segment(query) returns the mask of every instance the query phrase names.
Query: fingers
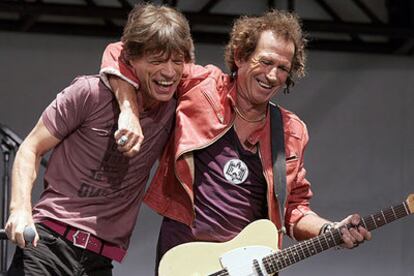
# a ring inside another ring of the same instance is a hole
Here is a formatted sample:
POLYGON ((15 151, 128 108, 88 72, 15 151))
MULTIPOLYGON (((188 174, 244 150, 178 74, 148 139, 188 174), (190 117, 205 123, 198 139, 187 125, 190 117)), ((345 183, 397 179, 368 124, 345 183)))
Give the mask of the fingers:
POLYGON ((139 151, 142 143, 145 137, 141 134, 131 132, 124 129, 123 130, 119 130, 115 132, 115 139, 118 145, 118 150, 128 157, 132 157, 136 155, 139 151))
POLYGON ((143 142, 144 138, 143 136, 138 136, 138 137, 135 143, 130 150, 125 152, 124 154, 129 157, 133 157, 134 156, 138 153, 143 142))
POLYGON ((361 233, 364 238, 364 240, 368 240, 368 241, 372 239, 372 235, 371 232, 364 228, 365 227, 359 226, 358 229, 359 233, 361 233))
POLYGON ((24 234, 24 236, 26 243, 31 243, 35 248, 37 245, 39 240, 39 236, 37 232, 36 228, 34 224, 32 224, 27 226, 26 226, 24 234), (34 232, 34 237, 32 240, 32 236, 34 232))
POLYGON ((15 237, 16 245, 20 247, 20 248, 24 248, 26 246, 26 242, 25 241, 23 231, 24 233, 24 227, 17 227, 15 233, 15 237))
POLYGON ((5 230, 9 240, 21 248, 24 248, 26 245, 24 234, 26 227, 30 227, 34 230, 35 234, 35 238, 33 244, 33 245, 37 245, 37 241, 39 240, 32 217, 31 208, 27 208, 22 207, 21 209, 15 209, 11 212, 9 217, 5 226, 5 230))
POLYGON ((16 243, 15 234, 15 228, 11 222, 7 222, 5 226, 5 231, 7 235, 9 241, 13 242, 11 243, 16 243))
POLYGON ((356 228, 352 228, 348 229, 346 227, 342 227, 344 228, 341 228, 342 239, 344 243, 344 247, 348 248, 352 248, 357 246, 364 241, 364 237, 358 232, 356 228))
POLYGON ((349 248, 353 248, 364 242, 366 240, 370 240, 372 236, 370 232, 361 225, 360 226, 361 220, 360 215, 354 214, 341 221, 341 225, 343 225, 340 230, 342 235, 342 239, 344 243, 343 247, 349 248))
POLYGON ((122 147, 123 146, 127 143, 129 139, 128 138, 126 135, 123 135, 120 137, 121 138, 117 140, 118 145, 122 147))
POLYGON ((122 110, 119 115, 118 122, 118 130, 116 131, 114 136, 118 145, 118 150, 128 157, 131 157, 137 154, 139 151, 144 138, 142 130, 139 119, 139 115, 131 109, 126 108, 122 110))
POLYGON ((342 227, 341 229, 341 233, 343 242, 343 247, 348 248, 353 248, 355 243, 355 238, 351 235, 349 231, 346 227, 342 227))
POLYGON ((15 244, 21 248, 23 248, 25 247, 25 243, 23 235, 23 230, 21 230, 21 227, 17 227, 12 223, 7 223, 5 228, 8 238, 11 242, 15 244))
POLYGON ((9 221, 6 225, 5 230, 9 240, 21 248, 25 248, 28 243, 29 242, 33 244, 33 246, 37 246, 37 245, 39 238, 34 224, 29 225, 19 224, 15 225, 14 223, 10 222, 9 221), (25 235, 25 231, 27 227, 29 227, 33 229, 34 233, 34 238, 32 242, 27 240, 27 238, 25 235))

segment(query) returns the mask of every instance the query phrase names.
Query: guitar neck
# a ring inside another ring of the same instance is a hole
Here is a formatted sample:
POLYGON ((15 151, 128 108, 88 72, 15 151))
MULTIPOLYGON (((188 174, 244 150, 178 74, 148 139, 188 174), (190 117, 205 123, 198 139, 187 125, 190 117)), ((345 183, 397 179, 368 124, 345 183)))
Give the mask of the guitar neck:
MULTIPOLYGON (((282 270, 291 265, 328 249, 339 245, 343 243, 341 236, 340 229, 335 229, 331 231, 282 250, 263 258, 263 262, 267 273, 272 274, 282 270)), ((410 214, 410 207, 405 201, 403 203, 389 208, 372 215, 362 218, 360 225, 371 231, 376 229, 384 225, 404 217, 410 214)), ((347 225, 348 229, 353 226, 347 225)))

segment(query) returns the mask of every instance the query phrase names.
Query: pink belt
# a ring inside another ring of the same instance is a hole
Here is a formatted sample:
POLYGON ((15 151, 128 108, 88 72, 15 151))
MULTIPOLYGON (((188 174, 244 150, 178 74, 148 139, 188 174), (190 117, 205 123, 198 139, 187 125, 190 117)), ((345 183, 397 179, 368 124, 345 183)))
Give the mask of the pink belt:
POLYGON ((109 243, 102 240, 87 232, 57 221, 51 220, 45 220, 40 223, 62 236, 66 239, 71 242, 76 246, 96 253, 118 262, 121 262, 127 252, 118 246, 109 243))

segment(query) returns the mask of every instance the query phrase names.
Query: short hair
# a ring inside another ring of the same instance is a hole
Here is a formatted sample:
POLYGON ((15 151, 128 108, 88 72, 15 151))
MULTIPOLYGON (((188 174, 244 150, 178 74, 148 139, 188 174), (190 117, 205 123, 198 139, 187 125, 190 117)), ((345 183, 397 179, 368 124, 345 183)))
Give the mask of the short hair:
POLYGON ((161 54, 167 53, 168 57, 175 53, 183 54, 185 62, 190 62, 194 61, 194 47, 188 22, 183 14, 172 8, 164 6, 158 6, 148 3, 136 5, 129 14, 127 23, 124 28, 122 39, 124 46, 124 58, 128 60, 141 57, 146 54, 160 53, 161 54))
POLYGON ((296 14, 285 11, 272 10, 259 17, 251 17, 245 16, 241 17, 235 21, 230 37, 230 40, 226 47, 225 54, 225 60, 229 69, 233 74, 237 72, 237 66, 235 63, 235 58, 243 60, 247 60, 255 50, 261 34, 265 31, 270 31, 279 36, 293 42, 295 47, 291 71, 286 82, 287 87, 286 91, 289 92, 289 88, 294 85, 294 79, 299 79, 305 75, 305 67, 306 57, 305 48, 307 41, 302 30, 300 19, 296 14))

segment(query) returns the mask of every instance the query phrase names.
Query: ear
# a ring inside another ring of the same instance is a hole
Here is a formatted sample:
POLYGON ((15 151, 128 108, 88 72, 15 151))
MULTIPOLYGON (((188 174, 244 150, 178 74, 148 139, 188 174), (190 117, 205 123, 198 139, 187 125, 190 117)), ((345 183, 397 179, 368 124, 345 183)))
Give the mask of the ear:
POLYGON ((242 59, 240 58, 238 49, 235 49, 234 54, 234 61, 235 65, 239 68, 242 62, 242 59))

